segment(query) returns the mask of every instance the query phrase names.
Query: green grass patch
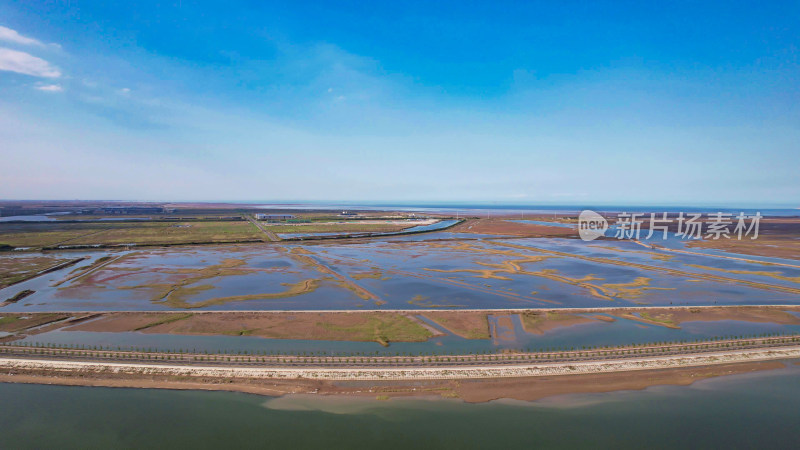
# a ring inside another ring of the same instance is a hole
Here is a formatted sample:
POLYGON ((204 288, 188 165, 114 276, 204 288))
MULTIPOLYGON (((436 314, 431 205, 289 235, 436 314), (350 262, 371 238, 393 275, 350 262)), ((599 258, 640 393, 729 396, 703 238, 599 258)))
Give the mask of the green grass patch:
POLYGON ((3 316, 5 317, 0 317, 0 327, 2 327, 9 324, 12 324, 20 320, 19 316, 3 316))
POLYGON ((190 222, 137 224, 128 228, 112 229, 89 235, 70 241, 68 245, 117 245, 131 243, 141 245, 217 242, 228 242, 260 240, 264 235, 254 225, 249 222, 219 221, 221 222, 190 222))
POLYGON ((25 280, 41 271, 66 262, 70 259, 47 256, 5 256, 0 258, 0 288, 25 280))
POLYGON ((427 340, 434 335, 427 329, 418 323, 403 315, 397 314, 382 314, 378 315, 370 315, 363 320, 351 325, 339 325, 323 322, 316 325, 340 335, 342 340, 365 341, 375 341, 385 346, 394 341, 401 342, 421 342, 427 340))
POLYGON ((672 314, 666 314, 652 315, 646 312, 640 312, 639 315, 642 319, 649 321, 663 324, 672 327, 679 328, 678 324, 672 320, 672 314))
POLYGON ((311 224, 289 225, 266 225, 263 229, 276 233, 317 233, 338 232, 347 233, 370 232, 395 232, 413 226, 413 224, 404 225, 382 224, 369 224, 347 223, 340 224, 336 223, 331 224, 319 223, 311 224))
POLYGON ((111 223, 67 223, 49 222, 45 224, 11 224, 0 226, 0 243, 14 247, 31 247, 36 248, 81 245, 114 245, 127 244, 150 245, 250 241, 263 239, 263 233, 252 223, 245 221, 208 221, 196 222, 192 221, 176 222, 120 221, 111 223))
POLYGON ((237 336, 250 336, 254 334, 254 333, 258 331, 257 329, 243 329, 241 330, 229 331, 222 333, 226 335, 237 336))
POLYGON ((27 314, 16 313, 1 317, 0 319, 0 331, 11 332, 15 332, 61 320, 70 317, 69 315, 56 313, 33 313, 27 314))

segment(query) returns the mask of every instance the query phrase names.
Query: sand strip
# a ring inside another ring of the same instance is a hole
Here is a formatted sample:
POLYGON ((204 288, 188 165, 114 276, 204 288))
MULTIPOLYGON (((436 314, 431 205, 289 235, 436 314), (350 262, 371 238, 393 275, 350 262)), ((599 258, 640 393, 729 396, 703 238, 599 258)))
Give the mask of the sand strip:
POLYGON ((161 375, 187 377, 220 378, 292 379, 341 380, 419 380, 530 377, 617 372, 699 366, 742 362, 800 358, 800 345, 764 349, 724 351, 711 353, 634 358, 600 361, 484 366, 461 367, 391 368, 301 368, 243 367, 222 367, 186 365, 74 361, 34 359, 0 358, 0 370, 28 370, 35 371, 46 370, 55 375, 59 372, 80 372, 85 373, 110 372, 116 374, 161 375))

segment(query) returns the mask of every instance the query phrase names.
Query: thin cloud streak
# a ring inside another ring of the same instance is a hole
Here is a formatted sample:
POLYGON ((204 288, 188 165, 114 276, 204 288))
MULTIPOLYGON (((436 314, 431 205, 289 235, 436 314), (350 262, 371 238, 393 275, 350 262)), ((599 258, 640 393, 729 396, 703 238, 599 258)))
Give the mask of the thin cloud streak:
POLYGON ((47 45, 38 40, 24 36, 20 34, 15 30, 2 26, 0 26, 0 40, 14 43, 22 45, 33 45, 43 47, 47 45))
POLYGON ((54 84, 50 84, 48 85, 40 85, 35 87, 35 89, 46 92, 62 92, 63 90, 62 86, 54 84))
POLYGON ((8 71, 37 77, 48 78, 57 78, 61 76, 61 72, 47 61, 24 52, 13 50, 6 48, 0 48, 0 71, 8 71))

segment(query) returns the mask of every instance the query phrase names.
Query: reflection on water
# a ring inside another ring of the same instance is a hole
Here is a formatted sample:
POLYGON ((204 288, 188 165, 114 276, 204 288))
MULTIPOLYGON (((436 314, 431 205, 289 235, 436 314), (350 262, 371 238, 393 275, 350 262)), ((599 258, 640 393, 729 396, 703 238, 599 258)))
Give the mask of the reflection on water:
MULTIPOLYGON (((442 232, 429 234, 390 237, 355 243, 321 242, 314 245, 296 243, 159 249, 112 253, 127 256, 92 273, 54 286, 74 269, 63 269, 0 291, 0 298, 9 298, 25 288, 37 291, 18 303, 7 306, 5 312, 68 311, 159 310, 188 306, 208 300, 207 310, 305 310, 465 308, 494 309, 573 307, 783 304, 800 304, 800 269, 773 257, 749 261, 718 258, 705 253, 689 254, 653 250, 630 241, 612 240, 585 242, 578 239, 542 238, 501 238, 442 232), (294 296, 270 296, 314 279, 314 288, 300 289, 294 296), (167 296, 178 283, 183 297, 174 303, 162 301, 167 296), (357 295, 359 287, 373 296, 357 295)), ((93 260, 107 252, 87 252, 93 260)), ((76 268, 91 264, 89 259, 76 268)))

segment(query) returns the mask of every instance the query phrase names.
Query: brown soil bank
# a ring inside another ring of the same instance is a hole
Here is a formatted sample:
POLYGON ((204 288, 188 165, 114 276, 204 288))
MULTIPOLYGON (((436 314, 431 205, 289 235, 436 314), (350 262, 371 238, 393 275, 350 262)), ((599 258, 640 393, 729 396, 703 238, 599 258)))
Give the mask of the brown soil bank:
POLYGON ((787 311, 798 311, 797 307, 771 308, 745 307, 717 307, 670 309, 656 308, 631 312, 624 311, 610 313, 616 316, 646 323, 674 328, 679 328, 683 322, 703 321, 714 321, 733 320, 760 323, 791 324, 795 325, 800 324, 800 317, 790 313, 787 311))
POLYGON ((487 318, 487 312, 468 311, 464 312, 454 311, 426 311, 421 315, 435 322, 444 328, 456 335, 468 339, 490 339, 489 328, 487 318))
POLYGON ((800 218, 766 218, 761 221, 759 228, 759 237, 753 241, 750 236, 744 237, 740 240, 733 234, 731 239, 706 240, 690 242, 689 247, 712 248, 735 253, 800 260, 800 241, 798 237, 800 233, 800 218))
POLYGON ((77 331, 138 331, 159 334, 220 335, 248 335, 279 339, 344 340, 353 341, 375 341, 385 344, 392 341, 413 342, 425 341, 434 335, 428 329, 404 313, 384 312, 352 313, 207 313, 198 314, 184 313, 126 313, 110 313, 99 319, 68 328, 77 331))
POLYGON ((566 313, 528 311, 521 314, 522 323, 526 332, 534 334, 542 334, 554 329, 585 323, 591 323, 598 320, 609 321, 613 321, 613 319, 606 317, 590 317, 566 313))
POLYGON ((43 324, 69 318, 90 317, 94 320, 84 322, 66 321, 54 325, 68 331, 123 332, 134 331, 157 334, 205 335, 248 335, 279 339, 296 339, 395 342, 423 342, 436 334, 415 316, 424 316, 454 334, 469 339, 490 339, 487 317, 488 314, 520 315, 526 332, 540 334, 554 329, 598 321, 613 321, 615 316, 655 325, 679 328, 684 322, 734 320, 759 323, 800 324, 800 317, 790 313, 800 311, 799 306, 716 306, 711 307, 648 307, 569 309, 540 309, 505 311, 489 310, 451 311, 416 311, 280 312, 119 312, 97 313, 12 313, 0 314, 0 331, 31 334, 29 329, 43 324))
POLYGON ((788 259, 800 260, 800 241, 796 240, 799 235, 791 235, 779 239, 767 237, 760 237, 756 240, 751 240, 748 238, 742 240, 732 239, 707 240, 691 242, 687 245, 691 248, 708 248, 721 250, 732 253, 788 259))

